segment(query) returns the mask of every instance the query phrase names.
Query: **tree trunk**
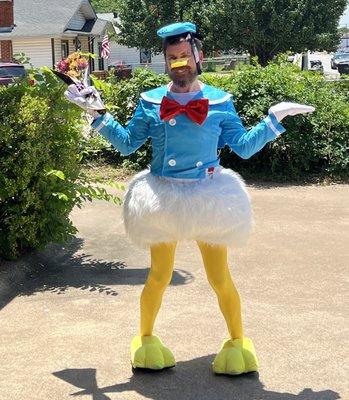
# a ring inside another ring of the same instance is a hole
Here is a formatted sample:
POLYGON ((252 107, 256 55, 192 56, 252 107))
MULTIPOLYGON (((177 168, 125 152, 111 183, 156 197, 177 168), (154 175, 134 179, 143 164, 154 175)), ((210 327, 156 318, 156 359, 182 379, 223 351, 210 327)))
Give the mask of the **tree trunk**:
POLYGON ((262 49, 254 49, 253 48, 249 49, 250 56, 253 57, 257 56, 259 64, 264 67, 265 65, 266 67, 267 63, 273 59, 273 55, 271 55, 262 49))

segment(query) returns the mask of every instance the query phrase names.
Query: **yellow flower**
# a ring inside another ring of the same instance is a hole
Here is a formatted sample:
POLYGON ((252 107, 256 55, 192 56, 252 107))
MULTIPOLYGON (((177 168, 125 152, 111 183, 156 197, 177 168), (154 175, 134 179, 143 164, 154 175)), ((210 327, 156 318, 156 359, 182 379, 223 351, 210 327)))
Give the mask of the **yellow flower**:
POLYGON ((81 78, 81 76, 77 71, 71 70, 69 71, 68 71, 67 75, 71 76, 69 77, 77 78, 81 78))

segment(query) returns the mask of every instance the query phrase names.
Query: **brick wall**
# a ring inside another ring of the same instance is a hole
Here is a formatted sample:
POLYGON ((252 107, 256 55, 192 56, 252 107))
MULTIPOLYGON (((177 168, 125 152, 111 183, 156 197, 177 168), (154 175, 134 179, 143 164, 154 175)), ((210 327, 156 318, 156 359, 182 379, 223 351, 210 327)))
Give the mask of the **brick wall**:
MULTIPOLYGON (((0 0, 0 32, 10 32, 14 25, 13 0, 0 0)), ((12 48, 12 44, 11 40, 4 40, 0 40, 0 61, 5 62, 12 61, 12 55, 13 57, 12 48)), ((0 38, 1 39, 1 34, 0 38)))
POLYGON ((13 0, 0 0, 0 29, 3 28, 12 28, 14 24, 14 23, 13 0))
POLYGON ((13 55, 12 52, 12 41, 10 40, 1 40, 0 43, 0 61, 3 62, 11 62, 12 60, 13 55))

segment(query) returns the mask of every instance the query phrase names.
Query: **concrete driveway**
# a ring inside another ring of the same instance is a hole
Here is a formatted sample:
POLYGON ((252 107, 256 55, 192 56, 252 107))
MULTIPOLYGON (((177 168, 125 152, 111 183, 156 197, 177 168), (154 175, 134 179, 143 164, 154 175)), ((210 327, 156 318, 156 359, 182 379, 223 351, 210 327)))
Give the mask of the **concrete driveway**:
POLYGON ((214 295, 207 282, 198 250, 194 243, 182 243, 178 248, 172 285, 167 289, 157 322, 157 333, 172 350, 177 360, 176 368, 158 373, 132 373, 129 358, 129 342, 138 329, 140 293, 147 274, 149 259, 147 252, 133 247, 124 236, 118 207, 98 201, 73 211, 72 217, 80 233, 68 246, 50 246, 46 251, 15 263, 3 263, 0 270, 0 400, 55 400, 75 398, 81 400, 135 399, 172 400, 179 399, 294 400, 325 400, 348 399, 348 286, 346 282, 349 259, 349 185, 319 186, 251 186, 250 190, 254 205, 256 225, 248 247, 229 254, 231 269, 242 300, 246 336, 253 338, 261 364, 260 373, 236 377, 214 376, 209 366, 227 332, 214 295))
POLYGON ((340 79, 340 75, 337 69, 333 70, 331 67, 331 59, 333 55, 333 53, 321 52, 310 52, 309 55, 309 63, 311 59, 312 60, 320 60, 322 63, 324 68, 324 72, 325 76, 329 79, 340 79))

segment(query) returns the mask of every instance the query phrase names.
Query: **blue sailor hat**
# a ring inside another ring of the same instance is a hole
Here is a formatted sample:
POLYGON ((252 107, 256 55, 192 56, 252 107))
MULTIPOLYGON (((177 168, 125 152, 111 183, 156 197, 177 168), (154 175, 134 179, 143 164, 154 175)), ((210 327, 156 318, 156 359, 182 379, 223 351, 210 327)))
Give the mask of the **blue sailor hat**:
POLYGON ((157 35, 163 39, 170 38, 168 37, 176 36, 187 33, 196 33, 196 25, 190 22, 177 22, 179 23, 174 23, 163 27, 161 28, 157 31, 157 35))

